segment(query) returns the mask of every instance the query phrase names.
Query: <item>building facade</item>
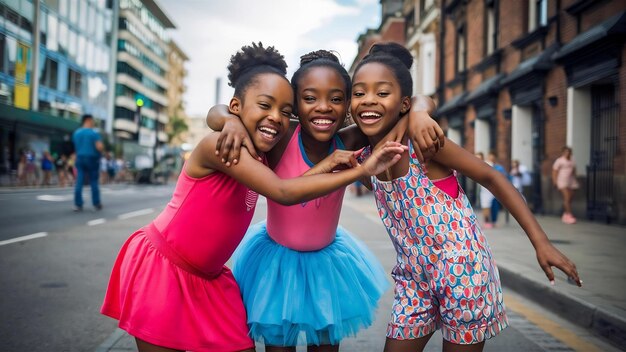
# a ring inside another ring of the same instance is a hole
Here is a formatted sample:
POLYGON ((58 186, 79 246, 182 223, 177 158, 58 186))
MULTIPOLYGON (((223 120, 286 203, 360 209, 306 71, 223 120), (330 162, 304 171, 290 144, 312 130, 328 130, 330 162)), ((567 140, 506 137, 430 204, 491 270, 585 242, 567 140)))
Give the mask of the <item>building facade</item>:
POLYGON ((15 174, 20 155, 27 152, 32 153, 37 160, 45 150, 58 155, 71 152, 70 135, 79 125, 80 115, 87 113, 94 115, 100 128, 106 128, 112 114, 110 102, 112 53, 111 47, 114 22, 113 10, 117 5, 117 1, 89 0, 1 0, 0 8, 0 176, 15 174))
POLYGON ((188 129, 189 121, 185 111, 184 94, 186 90, 186 86, 184 80, 187 75, 187 71, 184 65, 190 59, 174 41, 170 40, 169 45, 168 63, 169 69, 167 76, 168 86, 167 93, 168 101, 167 114, 169 118, 169 123, 167 130, 170 145, 179 146, 186 141, 186 132, 176 133, 180 125, 184 124, 188 129))
MULTIPOLYGON (((358 38, 359 52, 351 68, 365 55, 374 42, 399 41, 411 51, 417 63, 412 73, 416 92, 432 96, 438 104, 436 115, 449 138, 472 152, 496 152, 500 163, 509 168, 512 160, 518 160, 530 170, 533 176, 531 184, 525 191, 526 198, 534 212, 557 214, 561 212, 561 195, 552 185, 552 165, 564 146, 572 147, 580 188, 576 193, 573 204, 575 214, 580 217, 626 224, 626 106, 626 68, 622 64, 626 50, 626 2, 614 0, 407 0, 402 3, 398 14, 398 1, 381 0, 382 20, 379 29, 369 29, 358 38), (394 36, 391 23, 398 26, 401 21, 404 35, 394 36)), ((473 195, 474 182, 462 179, 468 194, 473 195)))
POLYGON ((167 74, 169 70, 168 57, 169 48, 166 30, 175 28, 174 24, 158 5, 152 0, 120 0, 117 34, 117 73, 115 79, 115 99, 113 133, 124 159, 130 162, 131 167, 136 169, 151 168, 164 152, 164 147, 168 140, 166 132, 168 121, 168 83, 167 74))
POLYGON ((437 97, 439 101, 438 115, 447 127, 449 135, 461 136, 459 143, 472 152, 495 151, 501 163, 509 168, 511 160, 518 160, 532 171, 532 183, 526 193, 527 199, 535 212, 557 214, 561 213, 561 196, 552 184, 552 165, 564 146, 572 147, 580 186, 573 201, 574 211, 577 216, 626 224, 626 194, 624 149, 626 145, 626 111, 623 102, 626 95, 626 68, 621 64, 626 50, 626 3, 618 1, 566 0, 538 0, 516 1, 490 0, 445 0, 440 5, 442 23, 439 53, 440 72, 437 97))

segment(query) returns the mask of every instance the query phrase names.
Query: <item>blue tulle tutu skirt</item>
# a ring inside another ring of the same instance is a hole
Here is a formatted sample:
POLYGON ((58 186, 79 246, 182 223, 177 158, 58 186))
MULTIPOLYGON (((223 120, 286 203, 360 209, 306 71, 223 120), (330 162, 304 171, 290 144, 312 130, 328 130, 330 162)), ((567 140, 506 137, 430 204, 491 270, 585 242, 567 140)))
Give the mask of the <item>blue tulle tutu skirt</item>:
POLYGON ((240 287, 247 312, 251 337, 267 345, 282 346, 338 344, 344 337, 353 336, 361 329, 371 325, 379 299, 389 286, 384 270, 374 254, 361 242, 344 229, 339 227, 334 241, 328 246, 318 251, 302 252, 287 248, 273 241, 267 233, 265 221, 251 226, 244 239, 233 256, 233 273, 240 287))

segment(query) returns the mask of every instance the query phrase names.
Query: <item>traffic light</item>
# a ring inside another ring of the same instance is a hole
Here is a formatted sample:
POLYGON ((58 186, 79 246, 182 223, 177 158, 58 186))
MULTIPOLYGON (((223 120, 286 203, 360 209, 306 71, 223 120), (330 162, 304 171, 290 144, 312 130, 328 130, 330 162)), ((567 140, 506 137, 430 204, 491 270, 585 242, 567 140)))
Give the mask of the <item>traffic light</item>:
POLYGON ((144 100, 140 97, 139 97, 134 101, 136 102, 135 121, 137 124, 139 129, 140 126, 141 120, 141 109, 144 104, 144 100))

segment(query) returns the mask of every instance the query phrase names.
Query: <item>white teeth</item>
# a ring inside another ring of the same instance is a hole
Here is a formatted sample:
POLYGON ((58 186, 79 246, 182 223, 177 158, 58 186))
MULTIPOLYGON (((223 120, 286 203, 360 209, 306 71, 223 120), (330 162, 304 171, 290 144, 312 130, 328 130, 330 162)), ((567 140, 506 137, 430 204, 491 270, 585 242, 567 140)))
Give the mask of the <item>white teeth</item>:
POLYGON ((278 133, 279 132, 275 129, 274 129, 267 127, 261 126, 263 127, 259 127, 259 130, 262 132, 268 133, 272 135, 277 135, 278 133))
POLYGON ((377 113, 373 112, 364 112, 359 115, 362 117, 372 117, 376 118, 381 117, 381 115, 377 113))
POLYGON ((333 123, 333 121, 328 119, 316 119, 312 120, 312 123, 316 125, 329 125, 333 123))

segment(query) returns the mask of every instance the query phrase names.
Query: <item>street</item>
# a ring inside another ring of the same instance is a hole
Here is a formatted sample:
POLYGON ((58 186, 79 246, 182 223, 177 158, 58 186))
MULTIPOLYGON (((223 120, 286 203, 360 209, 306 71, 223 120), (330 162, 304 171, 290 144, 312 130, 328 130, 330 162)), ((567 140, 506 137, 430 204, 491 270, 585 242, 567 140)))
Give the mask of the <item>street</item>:
MULTIPOLYGON (((0 323, 0 351, 135 351, 133 339, 116 329, 116 321, 98 314, 113 261, 122 243, 136 229, 149 222, 166 205, 174 185, 159 186, 113 185, 102 187, 103 211, 96 211, 90 205, 89 188, 84 189, 85 209, 82 213, 72 213, 72 188, 58 189, 0 190, 0 263, 0 309, 2 316, 0 323), (12 240, 22 237, 22 241, 12 240)), ((487 342, 485 351, 612 351, 617 349, 592 333, 547 311, 528 299, 504 287, 510 325, 501 335, 487 342)), ((375 253, 389 272, 394 263, 395 255, 392 246, 376 213, 371 194, 358 198, 347 192, 340 223, 362 239, 375 253)), ((389 289, 381 301, 374 325, 354 338, 346 339, 342 344, 341 351, 381 351, 393 294, 389 289)), ((441 335, 437 332, 425 350, 441 351, 441 335)), ((265 217, 265 200, 260 197, 253 223, 265 217)))

